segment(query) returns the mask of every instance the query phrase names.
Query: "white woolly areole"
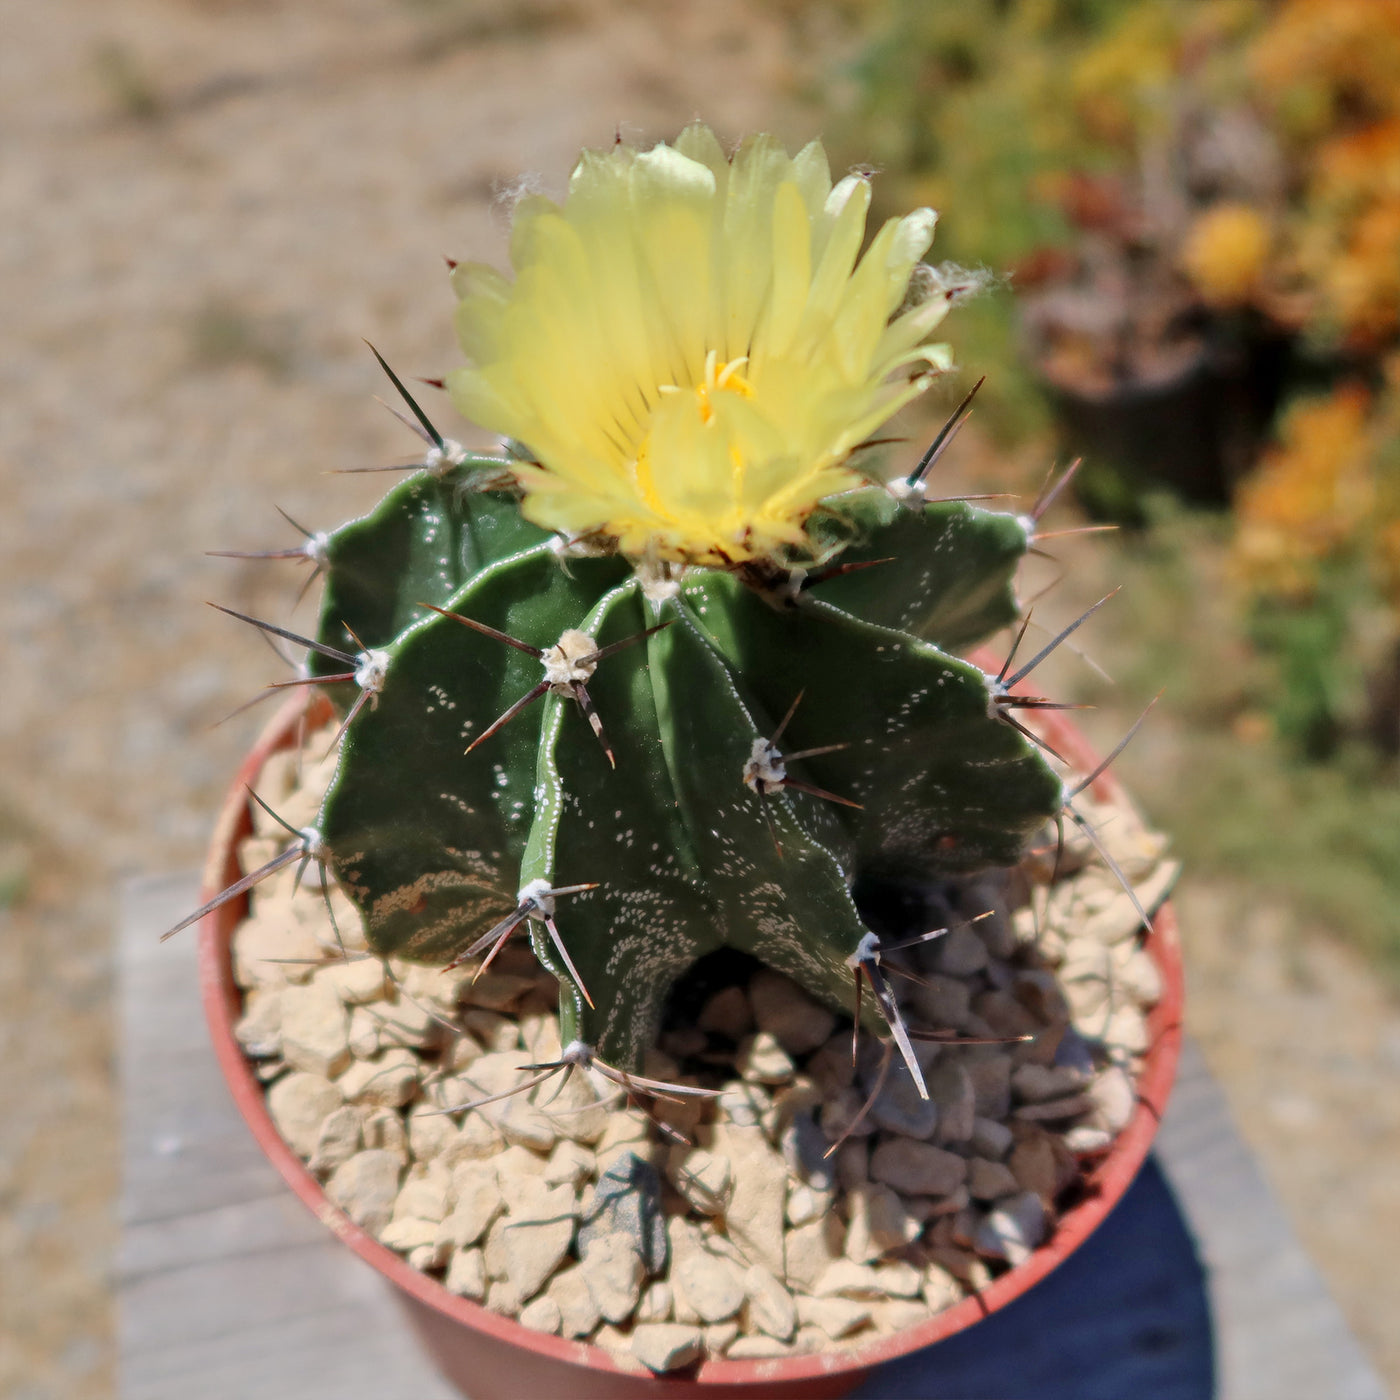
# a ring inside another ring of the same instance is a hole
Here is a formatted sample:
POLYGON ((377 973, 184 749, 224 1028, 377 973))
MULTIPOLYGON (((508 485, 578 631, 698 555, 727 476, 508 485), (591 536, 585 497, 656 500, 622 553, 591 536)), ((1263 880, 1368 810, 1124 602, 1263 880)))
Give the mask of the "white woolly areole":
POLYGON ((745 784, 765 796, 781 788, 787 777, 785 765, 778 749, 767 739, 759 738, 754 741, 749 759, 745 763, 742 776, 745 784))
POLYGON ((375 696, 381 691, 385 682, 390 659, 387 653, 381 650, 367 650, 358 656, 354 679, 361 690, 375 696))
POLYGON ((528 904, 532 905, 531 914, 553 915, 555 904, 552 888, 547 880, 537 879, 528 883, 519 890, 517 896, 518 903, 522 905, 528 904))
POLYGON ((323 862, 329 858, 329 850, 321 834, 317 828, 308 826, 300 829, 298 833, 302 840, 304 853, 307 857, 323 862))
POLYGON ((666 602, 678 597, 684 568, 653 558, 645 558, 636 565, 635 574, 645 599, 658 609, 666 602))
POLYGON ((325 532, 317 532, 306 539, 302 547, 303 554, 310 560, 319 567, 324 567, 328 562, 328 552, 330 540, 329 534, 325 532))
POLYGON ((425 454, 423 461, 424 468, 435 475, 442 475, 463 463, 468 455, 464 446, 455 440, 448 438, 443 440, 442 446, 431 445, 425 454))
POLYGON ((553 688, 568 691, 574 684, 585 683, 593 676, 597 665, 596 659, 588 660, 598 649, 597 642, 591 635, 576 629, 568 629, 561 636, 558 643, 544 652, 541 659, 547 683, 553 688))
POLYGON ((886 489, 898 501, 908 501, 922 498, 925 493, 925 483, 921 481, 911 481, 902 477, 891 480, 886 483, 886 489))
POLYGON ((846 959, 847 966, 853 968, 865 963, 879 961, 880 944, 877 935, 873 932, 868 932, 862 938, 853 952, 846 959))

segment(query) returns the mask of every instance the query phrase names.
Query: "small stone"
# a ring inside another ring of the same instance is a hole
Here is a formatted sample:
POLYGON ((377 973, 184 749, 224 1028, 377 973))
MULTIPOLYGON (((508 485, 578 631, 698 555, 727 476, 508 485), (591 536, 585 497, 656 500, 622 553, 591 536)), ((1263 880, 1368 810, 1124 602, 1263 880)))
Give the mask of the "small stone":
POLYGON ((482 1110, 495 1124, 508 1143, 528 1148, 538 1153, 546 1154, 550 1152, 558 1138, 554 1123, 521 1095, 489 1106, 482 1110))
MULTIPOLYGON (((1101 1038, 1103 1043, 1112 1050, 1124 1052, 1129 1055, 1139 1055, 1146 1051, 1150 1042, 1150 1036, 1146 1018, 1137 1006, 1127 1005, 1118 1008, 1111 1016, 1101 1038)), ((290 1060, 290 1056, 286 1054, 284 1028, 284 1055, 290 1060)))
POLYGON ((508 1274, 508 1264, 505 1245, 506 1220, 503 1216, 497 1218, 489 1228, 482 1244, 486 1275, 489 1280, 504 1279, 508 1274))
POLYGON ((873 1321, 878 1331, 887 1335, 919 1325, 928 1320, 929 1314, 925 1304, 901 1298, 889 1298, 870 1303, 873 1321))
POLYGON ((352 1060, 348 1039, 348 1015, 333 986, 320 978, 313 977, 305 986, 288 985, 281 990, 280 1005, 282 1055, 290 1066, 330 1079, 337 1076, 352 1060))
POLYGON ((642 1323, 634 1328, 631 1341, 631 1349, 634 1356, 653 1372, 664 1373, 687 1365, 699 1358, 703 1349, 703 1336, 700 1328, 673 1323, 642 1323))
POLYGON ((1057 1066, 1044 1066, 1033 1063, 1019 1065, 1012 1075, 1012 1089, 1024 1103, 1041 1103, 1075 1093, 1084 1086, 1084 1076, 1075 1069, 1057 1066))
POLYGON ((1008 991, 997 990, 983 993, 974 999, 973 1011, 987 1023, 997 1035, 1008 1036, 1033 1035, 1042 1028, 1031 1012, 1008 991))
POLYGON ((870 1152, 868 1143, 857 1138, 841 1145, 830 1159, 835 1163, 837 1180, 842 1189, 849 1191, 870 1180, 869 1169, 870 1152))
POLYGON ((845 1231, 839 1218, 832 1213, 822 1218, 788 1231, 785 1238, 785 1265, 783 1277, 791 1287, 810 1292, 829 1267, 842 1257, 845 1231))
POLYGON ((702 1149, 676 1146, 669 1155, 667 1173, 672 1184, 693 1210, 702 1215, 711 1216, 723 1213, 732 1194, 731 1164, 727 1158, 702 1149))
POLYGON ((414 1104, 407 1115, 406 1126, 410 1148, 416 1160, 427 1161, 438 1157, 456 1136, 458 1131, 451 1118, 429 1104, 414 1104))
POLYGON ((1119 983, 1140 1006, 1147 1007, 1155 1006, 1162 994, 1162 979, 1156 963, 1144 948, 1134 948, 1118 971, 1119 983))
POLYGON ((1017 1120, 1029 1122, 1058 1122, 1090 1112, 1095 1106, 1093 1099, 1087 1094, 1079 1094, 1043 1103, 1022 1105, 1014 1110, 1014 1116, 1017 1120))
POLYGON ((573 1188, 567 1185, 550 1188, 539 1177, 523 1177, 503 1188, 508 1214, 503 1236, 508 1276, 519 1290, 522 1299, 531 1298, 540 1290, 568 1253, 574 1237, 576 1204, 573 1188))
POLYGON ((433 1247, 437 1245, 439 1222, 406 1216, 398 1216, 388 1222, 378 1236, 380 1242, 389 1248, 405 1253, 426 1246, 433 1247))
POLYGON ((909 996, 916 1011, 930 1026, 941 1030, 958 1029, 964 1025, 970 1011, 971 991, 967 983, 956 978, 934 973, 918 983, 911 984, 909 996))
POLYGON ((842 1090, 824 1103, 821 1112, 821 1128, 830 1143, 853 1137, 858 1138, 870 1136, 876 1129, 877 1124, 871 1113, 865 1111, 866 1096, 853 1086, 842 1090))
POLYGON ((886 1296, 877 1272, 867 1265, 848 1259, 842 1259, 832 1263, 817 1281, 812 1291, 815 1296, 841 1296, 859 1298, 872 1298, 886 1296))
POLYGON ((923 1269, 922 1294, 928 1307, 934 1314, 954 1305, 963 1297, 962 1288, 953 1274, 936 1263, 931 1262, 923 1269))
POLYGON ((792 1337, 797 1325, 797 1315, 793 1296, 771 1272, 759 1265, 751 1265, 743 1275, 743 1286, 748 1297, 747 1315, 751 1326, 779 1340, 786 1341, 792 1337))
POLYGON ((817 1297, 798 1295, 795 1300, 797 1315, 802 1323, 816 1326, 832 1341, 845 1337, 870 1321, 871 1309, 869 1304, 835 1296, 817 1297))
POLYGON ((696 1025, 700 1030, 724 1035, 736 1043, 753 1028, 754 1021, 748 997, 744 989, 739 986, 730 986, 715 993, 705 1004, 696 1019, 696 1025))
POLYGON ((596 1165, 595 1155, 577 1142, 566 1139, 557 1143, 547 1162, 543 1175, 546 1182, 553 1184, 566 1184, 575 1188, 579 1187, 593 1175, 596 1165))
POLYGON ((357 1153, 362 1147, 362 1113, 351 1105, 342 1105, 327 1116, 322 1124, 308 1164, 312 1171, 321 1174, 330 1174, 357 1153))
POLYGON ((920 1224, 908 1215, 899 1196, 886 1185, 866 1184, 848 1195, 850 1215, 845 1241, 844 1252, 848 1258, 859 1263, 866 1263, 917 1238, 921 1230, 920 1224))
POLYGON ((772 1034, 788 1054, 803 1055, 815 1050, 830 1037, 836 1024, 836 1016, 816 1002, 788 978, 763 968, 751 978, 748 994, 759 1030, 772 1034))
POLYGON ((503 1194, 506 1181, 512 1182, 522 1177, 543 1177, 548 1165, 547 1158, 522 1146, 513 1145, 497 1153, 489 1162, 489 1167, 495 1177, 498 1188, 503 1194))
POLYGON ((892 1260, 875 1265, 872 1271, 878 1287, 885 1297, 911 1299, 919 1296, 923 1280, 921 1272, 906 1260, 892 1260))
MULTIPOLYGON (((275 907, 271 917, 260 917, 256 914, 238 925, 232 941, 234 979, 241 988, 265 986, 276 989, 288 982, 306 982, 323 954, 311 930, 297 921, 278 916, 275 907)), ((278 853, 274 850, 265 860, 278 853)))
POLYGON ((964 924, 952 928, 934 943, 934 957, 939 971, 950 977, 969 977, 985 968, 988 962, 988 948, 972 926, 964 924))
POLYGON ((624 1149, 607 1161, 600 1160, 600 1173, 596 1185, 584 1198, 578 1244, 582 1252, 596 1238, 620 1235, 629 1241, 649 1276, 659 1274, 665 1269, 667 1257, 666 1221, 661 1208, 661 1182, 656 1169, 632 1149, 624 1149))
POLYGON ((780 1145, 783 1157, 789 1169, 798 1180, 824 1194, 833 1192, 837 1183, 835 1162, 826 1155, 830 1145, 810 1111, 804 1111, 794 1115, 781 1134, 780 1145))
POLYGON ((354 1060, 336 1082, 348 1102, 387 1107, 399 1107, 409 1102, 417 1092, 421 1070, 420 1061, 409 1049, 391 1048, 368 1060, 354 1060))
POLYGON ((402 1166, 406 1166, 410 1157, 403 1120, 398 1112, 390 1108, 377 1108, 366 1113, 361 1126, 363 1145, 365 1149, 383 1150, 392 1153, 402 1166))
POLYGON ((1057 1192, 1059 1176, 1054 1149, 1048 1134, 1038 1132, 1019 1141, 1011 1153, 1008 1165, 1014 1179, 1021 1189, 1034 1194, 1047 1204, 1053 1201, 1057 1192))
POLYGON ((562 1320, 561 1311, 557 1303, 545 1294, 532 1300, 521 1309, 517 1319, 521 1325, 532 1330, 555 1335, 559 1333, 562 1320))
POLYGON ((928 1076, 928 1086, 931 1097, 938 1105, 938 1118, 935 1137, 939 1143, 965 1143, 972 1135, 976 1114, 976 1100, 974 1086, 967 1069, 960 1061, 944 1059, 933 1066, 928 1076))
POLYGON ((872 1178, 905 1194, 914 1195, 947 1195, 964 1181, 968 1165, 962 1157, 939 1147, 905 1138, 894 1138, 880 1142, 872 1153, 870 1167, 872 1178))
POLYGON ((721 1322, 737 1314, 746 1297, 742 1273, 733 1263, 708 1249, 699 1231, 682 1218, 674 1216, 669 1223, 671 1250, 670 1280, 675 1291, 704 1322, 721 1322))
POLYGON ((353 1056, 358 1059, 371 1059, 382 1047, 379 1032, 379 1022, 367 1006, 355 1006, 351 1011, 347 1034, 347 1039, 353 1056))
POLYGON ((573 1265, 558 1272, 550 1280, 544 1295, 553 1301, 560 1310, 560 1335, 574 1338, 587 1336, 595 1329, 602 1317, 590 1291, 580 1265, 573 1265))
POLYGON ((348 1007, 376 1001, 384 995, 386 990, 385 964, 378 958, 368 957, 338 961, 321 974, 335 990, 340 1000, 348 1007))
POLYGON ((770 1032, 760 1031, 742 1042, 736 1055, 736 1068, 744 1081, 779 1086, 791 1080, 795 1072, 795 1066, 791 1057, 770 1032))
POLYGON ((620 1148, 635 1148, 646 1144, 649 1138, 650 1124, 646 1116, 638 1108, 625 1108, 609 1114, 602 1134, 593 1147, 599 1160, 612 1158, 620 1148))
POLYGON ((1136 1092, 1132 1081, 1127 1072, 1118 1066, 1109 1066, 1096 1076, 1087 1091, 1094 1104, 1094 1123, 1115 1135, 1128 1125, 1136 1109, 1136 1092))
POLYGON ((817 1085, 823 1096, 827 1098, 853 1083, 856 1071, 851 1058, 851 1042, 849 1033, 839 1033, 830 1038, 811 1056, 806 1065, 806 1072, 817 1085))
POLYGON ((975 1232, 974 1243, 979 1253, 1004 1260, 1014 1266, 1024 1262, 1046 1237, 1047 1215, 1040 1197, 1035 1192, 1027 1191, 1003 1200, 985 1219, 975 1232))
POLYGON ((454 1169, 452 1176, 452 1196, 455 1201, 453 1209, 443 1220, 439 1236, 459 1248, 477 1243, 504 1208, 494 1173, 486 1164, 470 1163, 454 1169))
MULTIPOLYGON (((930 1084, 930 1097, 923 1098, 912 1076, 900 1065, 885 1076, 884 1085, 872 1105, 868 1121, 887 1131, 918 1139, 930 1138, 938 1123, 940 1108, 930 1084)), ((861 1074, 862 1087, 866 1095, 873 1091, 880 1077, 878 1065, 873 1065, 861 1074)))
POLYGON ((1010 1113, 1011 1102, 1010 1082, 1012 1069, 1012 1057, 1000 1051, 976 1059, 968 1058, 963 1062, 973 1087, 976 1116, 1000 1122, 1010 1113))
POLYGON ((326 1186, 327 1196, 357 1224, 377 1237, 390 1220, 397 1195, 401 1165, 400 1160, 394 1153, 380 1149, 369 1149, 356 1154, 335 1171, 326 1186))
POLYGON ((441 1054, 442 1065, 448 1072, 457 1072, 465 1069, 487 1051, 472 1035, 465 1033, 448 1036, 441 1054))
POLYGON ((485 1298, 487 1283, 482 1249, 477 1248, 456 1250, 451 1257, 443 1285, 453 1294, 478 1302, 485 1298))
POLYGON ((448 1033, 429 1007, 400 995, 393 1001, 376 1003, 370 1010, 378 1016, 381 1043, 387 1047, 394 1046, 418 1049, 429 1049, 437 1047, 448 1033))
POLYGON ((630 1318, 640 1299, 645 1273, 642 1262, 630 1238, 621 1233, 593 1237, 583 1249, 583 1256, 579 1268, 591 1298, 600 1315, 611 1323, 621 1323, 630 1318))
POLYGON ((282 1138, 303 1158, 309 1158, 315 1151, 324 1122, 342 1103, 341 1091, 323 1075, 300 1071, 286 1075, 271 1086, 266 1096, 269 1113, 282 1138))
POLYGON ((970 1148, 979 1155, 991 1159, 1002 1159, 1013 1143, 1013 1131, 1003 1123, 978 1116, 974 1121, 973 1133, 969 1141, 970 1148))
POLYGON ((734 1081, 725 1085, 715 1103, 722 1121, 726 1120, 741 1128, 759 1127, 771 1109, 772 1101, 764 1089, 758 1085, 734 1081))
POLYGON ((787 1187, 787 1169, 782 1159, 758 1130, 717 1123, 714 1135, 714 1149, 730 1159, 733 1191, 724 1217, 728 1233, 751 1263, 760 1263, 776 1274, 784 1268, 783 1218, 787 1187))
POLYGON ((765 1335, 748 1335, 738 1337, 726 1351, 726 1358, 737 1360, 761 1360, 793 1355, 793 1347, 765 1335))
POLYGON ((598 1092, 585 1074, 573 1073, 567 1076, 556 1092, 552 1087, 547 1091, 554 1096, 548 1104, 549 1119, 559 1137, 602 1150, 598 1145, 605 1136, 612 1116, 623 1116, 600 1102, 598 1092))
POLYGON ((395 1217, 408 1216, 439 1222, 447 1216, 453 1180, 447 1170, 440 1168, 428 1168, 416 1163, 401 1187, 394 1213, 395 1217))
POLYGON ((711 1358, 723 1356, 728 1348, 739 1336, 740 1326, 734 1319, 725 1322, 707 1325, 702 1330, 706 1352, 711 1358))
POLYGON ((499 1278, 490 1280, 484 1302, 485 1308, 504 1316, 517 1318, 524 1300, 514 1280, 507 1278, 499 1278))
POLYGON ((484 1047, 488 1053, 502 1054, 520 1050, 519 1028, 516 1022, 495 1012, 472 1006, 462 1013, 462 1024, 478 1044, 484 1047))
POLYGON ((647 1286, 640 1299, 636 1312, 636 1321, 640 1323, 662 1322, 670 1320, 673 1306, 673 1291, 668 1283, 659 1280, 647 1286))
POLYGON ((511 1011, 533 988, 534 983, 532 978, 496 971, 493 967, 465 986, 462 993, 462 1002, 474 1008, 481 1008, 498 1013, 511 1011))
POLYGON ((468 1113, 459 1127, 437 1156, 444 1165, 452 1169, 464 1162, 494 1159, 505 1148, 505 1140, 490 1122, 477 1113, 468 1113))
POLYGON ((235 1029, 235 1037, 249 1058, 258 1059, 278 1056, 281 1051, 281 994, 276 988, 254 988, 247 993, 244 1000, 243 1013, 235 1029))
POLYGON ((1001 1162, 982 1158, 972 1158, 968 1164, 968 1188, 972 1198, 983 1201, 991 1201, 1014 1193, 1021 1188, 1016 1177, 1008 1166, 1001 1162))
POLYGON ((559 1034, 557 1012, 552 1009, 546 1011, 525 1013, 520 1016, 520 1031, 524 1050, 533 1063, 551 1063, 559 1060, 562 1050, 559 1034))
POLYGON ((785 1209, 785 1219, 790 1226, 802 1226, 820 1218, 833 1208, 835 1201, 835 1190, 821 1191, 800 1182, 790 1182, 785 1209))
POLYGON ((1064 1134, 1064 1143, 1070 1151, 1079 1154, 1096 1154, 1107 1150, 1112 1142, 1113 1136, 1107 1129, 1086 1125, 1081 1125, 1072 1128, 1064 1134))

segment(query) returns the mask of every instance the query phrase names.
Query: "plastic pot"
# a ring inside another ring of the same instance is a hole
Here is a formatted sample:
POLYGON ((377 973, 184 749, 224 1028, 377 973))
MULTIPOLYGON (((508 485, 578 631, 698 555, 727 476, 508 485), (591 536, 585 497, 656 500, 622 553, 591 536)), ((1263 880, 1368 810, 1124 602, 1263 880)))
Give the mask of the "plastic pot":
MULTIPOLYGON (((823 1354, 749 1361, 706 1361, 688 1371, 663 1377, 625 1366, 601 1348, 533 1331, 454 1295, 361 1229, 328 1199, 320 1183, 280 1137, 267 1112, 263 1090, 234 1035, 243 997, 232 976, 230 944, 247 906, 237 899, 208 914, 200 927, 200 969, 203 1000, 215 1052, 236 1103, 262 1149, 298 1197, 353 1251, 391 1283, 416 1330, 444 1375, 475 1400, 509 1400, 550 1395, 577 1400, 641 1400, 645 1397, 781 1400, 785 1397, 837 1397, 851 1391, 874 1367, 947 1338, 1002 1308, 1043 1279, 1093 1232, 1127 1190, 1147 1154, 1173 1081, 1180 1047, 1183 983, 1176 923, 1169 903, 1160 910, 1144 943, 1162 975, 1163 998, 1149 1015, 1150 1047, 1137 1085, 1137 1112, 1103 1159, 1087 1171, 1083 1200, 1064 1213, 1049 1241, 982 1291, 914 1328, 823 1354)), ((302 701, 279 712, 246 757, 222 809, 206 864, 204 900, 238 879, 237 844, 252 829, 247 797, 269 755, 295 741, 302 701)), ((1078 730, 1052 711, 1043 716, 1050 741, 1087 772, 1098 762, 1078 730)), ((1096 795, 1111 796, 1116 785, 1106 776, 1096 786, 1096 795)), ((316 721, 330 713, 322 698, 309 716, 316 721)))

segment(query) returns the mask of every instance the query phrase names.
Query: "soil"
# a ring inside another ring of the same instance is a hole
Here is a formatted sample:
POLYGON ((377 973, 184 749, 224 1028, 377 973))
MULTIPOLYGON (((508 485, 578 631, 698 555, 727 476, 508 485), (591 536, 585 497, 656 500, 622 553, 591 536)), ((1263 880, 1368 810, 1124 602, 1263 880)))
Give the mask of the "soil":
MULTIPOLYGON (((793 97, 815 29, 807 17, 720 1, 661 10, 580 0, 242 0, 53 0, 39 5, 0 0, 0 291, 9 314, 0 445, 4 705, 0 705, 0 1047, 0 1276, 25 1283, 0 1290, 0 1392, 17 1400, 110 1395, 114 1383, 111 1272, 119 1142, 113 1071, 111 931, 121 876, 196 865, 220 791, 261 720, 257 712, 208 728, 283 669, 249 631, 201 606, 210 597, 245 611, 309 622, 296 568, 205 558, 204 550, 294 544, 274 505, 316 529, 365 508, 385 479, 323 473, 400 457, 413 441, 368 399, 382 384, 360 337, 368 334, 403 373, 433 375, 456 363, 441 255, 502 261, 508 195, 521 171, 538 171, 557 190, 579 145, 666 135, 701 112, 727 136, 764 126, 797 144, 821 123, 793 97)), ((1193 1022, 1289 1209, 1357 1329, 1392 1378, 1400 1382, 1395 1277, 1384 1244, 1400 1236, 1400 1188, 1382 1166, 1400 1154, 1393 1081, 1400 1055, 1400 1013, 1350 951, 1236 890, 1186 884, 1182 919, 1195 960, 1193 1022)))

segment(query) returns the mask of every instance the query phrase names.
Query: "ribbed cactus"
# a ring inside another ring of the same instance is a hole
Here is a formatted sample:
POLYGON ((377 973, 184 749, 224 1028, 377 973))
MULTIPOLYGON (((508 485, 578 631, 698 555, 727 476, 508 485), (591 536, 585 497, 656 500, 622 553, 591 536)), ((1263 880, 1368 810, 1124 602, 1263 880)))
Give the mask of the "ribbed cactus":
POLYGON ((948 364, 945 349, 925 343, 957 288, 920 261, 933 231, 927 210, 886 225, 857 264, 869 191, 860 176, 832 186, 818 146, 791 159, 763 137, 729 157, 697 126, 672 146, 584 157, 563 206, 535 198, 516 211, 513 284, 480 267, 458 266, 459 328, 472 365, 448 380, 458 406, 505 439, 504 456, 472 456, 442 437, 396 379, 431 442, 423 469, 396 485, 373 512, 308 545, 326 578, 313 668, 347 715, 337 773, 305 849, 326 858, 362 912, 373 951, 431 963, 483 956, 520 926, 561 986, 562 1035, 622 1071, 638 1068, 674 981, 701 955, 724 946, 746 951, 846 1011, 863 970, 876 993, 861 1012, 874 1029, 888 1005, 875 937, 851 896, 857 882, 923 880, 1013 863, 1065 800, 1062 783, 1009 713, 1004 685, 955 653, 1018 618, 1011 580, 1034 530, 1027 518, 924 497, 927 461, 891 488, 857 465, 876 428, 948 364))

